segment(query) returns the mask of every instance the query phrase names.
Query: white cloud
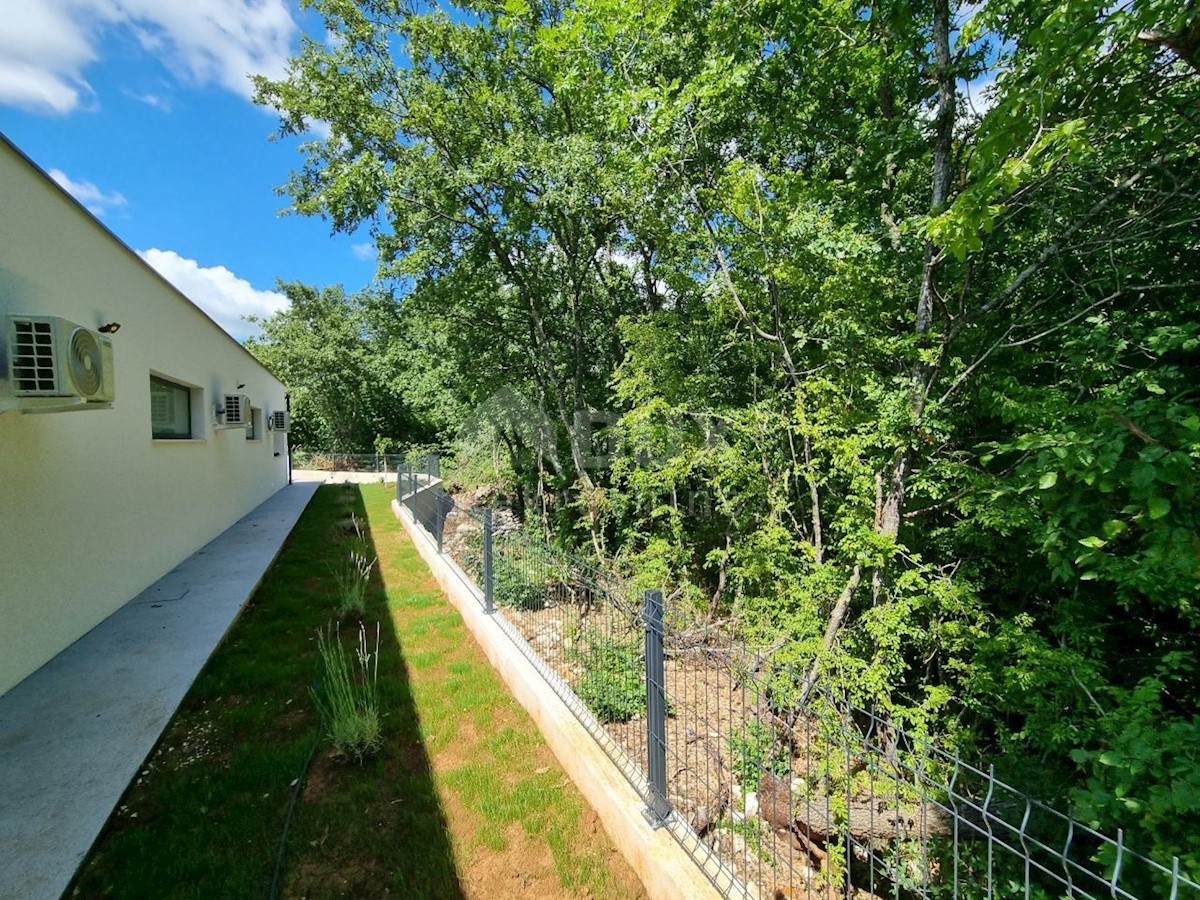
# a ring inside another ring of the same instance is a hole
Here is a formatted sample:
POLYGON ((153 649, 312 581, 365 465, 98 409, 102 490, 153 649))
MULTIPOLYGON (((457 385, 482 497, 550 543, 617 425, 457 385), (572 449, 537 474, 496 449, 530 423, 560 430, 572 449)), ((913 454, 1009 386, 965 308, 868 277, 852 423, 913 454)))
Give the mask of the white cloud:
POLYGON ((102 217, 109 209, 125 205, 127 200, 120 192, 105 193, 93 183, 86 181, 74 181, 62 171, 57 169, 51 169, 48 173, 52 179, 71 194, 97 217, 102 217))
POLYGON ((127 89, 122 92, 130 98, 167 113, 171 111, 173 104, 171 98, 165 94, 158 94, 151 92, 139 92, 127 89))
POLYGON ((4 0, 4 26, 0 31, 0 102, 43 112, 64 114, 77 108, 93 94, 84 73, 87 66, 99 60, 103 33, 120 31, 133 38, 183 83, 191 85, 217 84, 247 99, 253 94, 248 73, 281 77, 299 29, 284 0, 4 0))
POLYGON ((141 257, 202 309, 233 337, 240 341, 259 332, 256 327, 242 320, 244 316, 266 316, 288 306, 288 299, 283 295, 273 291, 259 290, 223 266, 203 267, 197 261, 181 256, 173 251, 153 248, 138 252, 141 257))
POLYGON ((353 256, 358 259, 364 261, 368 261, 374 259, 376 255, 375 245, 371 242, 355 243, 350 248, 353 256))
POLYGON ((34 0, 8 0, 4 28, 0 30, 0 102, 62 114, 79 105, 82 93, 91 93, 81 75, 83 67, 97 58, 87 34, 87 23, 72 20, 72 13, 67 4, 34 0))

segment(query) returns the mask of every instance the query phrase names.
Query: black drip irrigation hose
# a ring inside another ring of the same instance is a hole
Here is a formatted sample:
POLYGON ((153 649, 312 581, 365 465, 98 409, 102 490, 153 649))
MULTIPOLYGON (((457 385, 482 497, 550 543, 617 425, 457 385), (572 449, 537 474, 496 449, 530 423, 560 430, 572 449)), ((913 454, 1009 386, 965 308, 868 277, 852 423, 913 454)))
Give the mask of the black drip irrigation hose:
POLYGON ((317 733, 311 749, 302 768, 300 775, 294 783, 292 792, 288 805, 282 833, 275 863, 269 895, 269 900, 277 900, 280 891, 286 845, 296 805, 306 781, 307 774, 318 749, 321 745, 326 731, 323 716, 320 720, 317 733))

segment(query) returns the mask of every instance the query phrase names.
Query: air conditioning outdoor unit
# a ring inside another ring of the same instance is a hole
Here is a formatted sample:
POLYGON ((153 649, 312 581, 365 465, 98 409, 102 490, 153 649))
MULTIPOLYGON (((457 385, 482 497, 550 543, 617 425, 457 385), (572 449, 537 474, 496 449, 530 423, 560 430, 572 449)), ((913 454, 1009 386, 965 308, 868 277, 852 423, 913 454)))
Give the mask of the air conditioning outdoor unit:
POLYGON ((231 427, 245 427, 250 425, 252 420, 251 400, 248 396, 240 394, 225 394, 224 398, 223 413, 223 425, 231 427))
POLYGON ((280 410, 272 412, 268 420, 268 426, 270 430, 286 433, 289 429, 290 421, 289 412, 280 410))
POLYGON ((112 342, 108 336, 59 317, 10 315, 6 321, 6 339, 12 407, 27 412, 48 412, 87 408, 106 408, 115 400, 115 385, 112 342))

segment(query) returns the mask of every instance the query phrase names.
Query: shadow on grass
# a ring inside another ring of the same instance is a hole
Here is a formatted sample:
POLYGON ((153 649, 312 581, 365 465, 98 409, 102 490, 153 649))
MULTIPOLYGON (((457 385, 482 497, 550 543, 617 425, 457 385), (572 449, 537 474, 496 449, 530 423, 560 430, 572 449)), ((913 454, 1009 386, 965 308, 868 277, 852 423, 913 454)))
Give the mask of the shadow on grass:
MULTIPOLYGON (((321 896, 328 892, 343 896, 365 897, 378 895, 387 887, 393 896, 458 898, 463 896, 448 830, 421 735, 420 723, 401 646, 396 634, 379 565, 376 560, 367 590, 365 623, 369 633, 377 621, 380 629, 379 695, 385 739, 381 753, 359 765, 333 759, 327 751, 319 754, 310 769, 302 804, 293 828, 287 885, 289 896, 321 896)), ((379 553, 369 527, 360 488, 345 485, 340 496, 353 498, 353 516, 363 524, 362 550, 367 559, 378 559, 379 553)), ((346 643, 356 640, 356 622, 343 623, 342 636, 346 643)), ((346 542, 352 547, 360 538, 348 533, 346 542)))
MULTIPOLYGON (((335 619, 336 600, 333 575, 359 543, 369 559, 376 556, 360 491, 351 485, 320 487, 271 570, 201 674, 76 875, 67 897, 241 898, 269 896, 291 793, 301 788, 284 855, 281 897, 463 897, 447 826, 421 737, 416 707, 377 565, 370 580, 364 622, 370 631, 380 624, 379 692, 385 741, 381 752, 360 765, 331 758, 329 741, 321 736, 302 786, 298 781, 321 730, 310 692, 319 670, 315 633, 335 619), (352 516, 363 524, 362 539, 348 523, 352 516)), ((347 644, 357 638, 357 621, 345 621, 340 632, 347 644)))

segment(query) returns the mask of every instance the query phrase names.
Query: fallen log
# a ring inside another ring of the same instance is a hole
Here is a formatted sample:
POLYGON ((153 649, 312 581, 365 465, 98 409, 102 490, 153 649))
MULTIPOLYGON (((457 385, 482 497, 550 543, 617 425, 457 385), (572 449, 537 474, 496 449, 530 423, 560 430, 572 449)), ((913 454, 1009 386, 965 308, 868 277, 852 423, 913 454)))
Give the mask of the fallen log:
POLYGON ((813 841, 826 842, 829 838, 847 834, 857 842, 867 844, 893 839, 927 838, 951 833, 953 818, 950 812, 933 800, 924 798, 918 801, 902 800, 893 792, 866 797, 837 797, 818 791, 809 798, 793 796, 790 781, 765 771, 759 782, 759 816, 775 829, 786 829, 813 841), (837 806, 845 806, 845 814, 834 814, 837 806))

